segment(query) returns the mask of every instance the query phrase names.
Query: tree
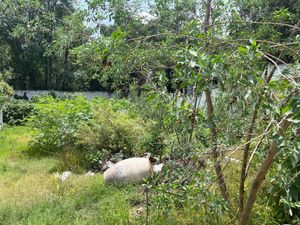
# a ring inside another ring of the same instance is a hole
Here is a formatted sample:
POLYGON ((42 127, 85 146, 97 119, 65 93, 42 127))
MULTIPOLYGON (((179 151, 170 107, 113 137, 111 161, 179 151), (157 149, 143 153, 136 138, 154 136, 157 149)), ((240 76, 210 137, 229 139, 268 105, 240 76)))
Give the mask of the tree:
MULTIPOLYGON (((261 128, 269 132, 268 123, 257 124, 257 118, 264 118, 269 119, 274 123, 278 123, 279 131, 274 128, 274 136, 268 136, 268 140, 273 140, 274 137, 282 139, 284 131, 288 128, 285 113, 277 114, 266 109, 282 110, 280 102, 289 102, 297 89, 295 78, 297 74, 291 66, 289 74, 281 74, 281 79, 288 83, 283 87, 281 81, 271 80, 278 63, 284 64, 293 62, 299 58, 296 48, 297 44, 294 33, 290 28, 297 29, 293 16, 286 9, 270 8, 265 17, 269 21, 252 21, 243 10, 243 5, 237 4, 232 13, 232 17, 226 21, 226 15, 218 14, 218 9, 226 8, 226 6, 208 1, 199 9, 203 9, 198 15, 204 15, 204 29, 199 28, 201 24, 193 17, 184 24, 180 24, 180 28, 165 25, 163 32, 127 41, 126 31, 119 39, 123 40, 117 49, 123 49, 115 55, 110 55, 112 61, 117 58, 121 60, 114 61, 108 71, 120 72, 121 77, 125 77, 129 72, 122 62, 131 57, 139 58, 141 52, 146 51, 146 55, 151 55, 151 51, 145 50, 147 45, 155 49, 169 48, 173 50, 168 58, 172 61, 171 67, 175 70, 175 78, 184 82, 183 86, 194 85, 193 103, 181 104, 191 112, 191 117, 176 117, 187 124, 187 130, 193 140, 193 128, 197 126, 196 113, 198 109, 197 102, 197 95, 204 91, 206 95, 208 114, 213 150, 217 168, 217 178, 223 196, 229 203, 230 201, 225 182, 221 175, 223 170, 220 166, 218 144, 223 141, 216 135, 223 124, 218 117, 214 123, 215 112, 214 107, 218 112, 219 103, 213 107, 211 93, 213 80, 217 77, 217 84, 222 91, 222 95, 229 96, 235 93, 235 99, 232 98, 228 104, 239 109, 238 101, 242 101, 247 106, 255 105, 253 111, 243 106, 246 111, 238 117, 233 115, 233 120, 239 121, 240 136, 245 138, 245 145, 244 155, 241 167, 240 194, 240 225, 248 222, 250 213, 264 178, 273 163, 275 153, 279 144, 277 140, 271 141, 263 146, 269 149, 267 153, 260 158, 262 165, 260 169, 255 167, 257 174, 253 179, 253 183, 244 209, 244 185, 251 161, 248 160, 252 149, 250 143, 254 142, 254 133, 260 132, 261 128), (269 63, 274 67, 269 72, 265 72, 269 63), (225 62, 223 58, 230 58, 231 62, 225 62), (288 41, 295 41, 290 48, 288 41), (203 13, 204 5, 209 13, 203 13), (221 30, 227 30, 228 34, 222 34, 221 30), (242 16, 238 16, 234 13, 239 12, 242 16), (260 108, 266 114, 264 117, 260 108), (179 33, 170 33, 175 30, 179 33), (209 24, 209 20, 214 22, 209 24), (160 47, 155 48, 155 44, 160 47), (126 52, 125 56, 122 52, 126 52)), ((157 59, 142 66, 143 70, 150 72, 153 65, 161 63, 162 59, 157 59)), ((173 8, 165 2, 161 2, 166 11, 161 11, 159 16, 169 15, 167 8, 173 8)), ((158 89, 159 85, 153 84, 153 91, 160 91, 161 99, 169 98, 162 91, 158 89)), ((166 108, 171 108, 173 113, 181 109, 176 104, 171 106, 167 104, 166 108)), ((174 97, 173 102, 178 100, 178 91, 174 97)), ((252 151, 253 155, 260 146, 258 141, 257 148, 252 151)), ((162 76, 158 71, 154 71, 154 75, 162 76)), ((172 132, 179 130, 177 125, 172 132)), ((226 132, 220 135, 227 137, 226 132)), ((113 81, 121 81, 120 77, 113 81)), ((233 121, 225 120, 233 125, 233 121)), ((238 139, 230 141, 236 143, 238 139)), ((261 2, 264 6, 267 2, 261 2)))
POLYGON ((72 1, 68 0, 59 1, 55 0, 40 1, 38 0, 27 0, 19 2, 9 0, 5 0, 0 3, 0 31, 0 45, 6 48, 11 62, 6 63, 13 71, 13 76, 10 82, 17 88, 25 89, 29 88, 34 89, 60 89, 65 88, 70 89, 74 88, 60 83, 63 80, 73 80, 73 76, 69 75, 74 73, 76 68, 71 69, 72 62, 68 60, 69 56, 61 60, 61 45, 68 45, 68 50, 65 49, 65 56, 69 54, 70 49, 79 45, 86 41, 90 33, 83 25, 84 17, 84 12, 75 13, 72 5, 72 1), (62 72, 60 64, 64 64, 66 77, 61 79, 62 72), (68 39, 71 43, 63 43, 68 39), (63 30, 66 32, 61 35, 63 30), (84 34, 80 37, 79 33, 84 34), (67 39, 68 34, 70 35, 67 39))

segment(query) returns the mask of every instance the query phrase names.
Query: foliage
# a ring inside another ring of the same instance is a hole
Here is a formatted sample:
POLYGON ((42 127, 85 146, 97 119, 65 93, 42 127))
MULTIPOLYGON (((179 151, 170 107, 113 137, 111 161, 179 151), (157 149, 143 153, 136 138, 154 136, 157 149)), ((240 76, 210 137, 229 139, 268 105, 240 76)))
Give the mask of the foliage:
POLYGON ((142 145, 145 150, 150 153, 154 156, 162 156, 164 152, 165 145, 164 140, 165 142, 165 137, 164 133, 160 130, 160 128, 158 124, 152 124, 152 126, 148 129, 150 130, 142 142, 142 145))
POLYGON ((217 224, 219 219, 226 214, 226 204, 218 194, 208 190, 208 186, 212 180, 213 175, 211 174, 211 170, 207 168, 203 169, 202 163, 191 160, 186 166, 183 162, 178 161, 166 163, 162 173, 153 181, 159 184, 155 185, 152 190, 155 194, 153 195, 152 204, 154 204, 154 209, 169 214, 173 208, 192 208, 202 212, 202 211, 207 212, 202 219, 202 223, 213 224, 217 224), (198 171, 194 174, 194 168, 198 162, 198 171), (193 201, 193 199, 197 199, 197 201, 193 201))
POLYGON ((41 153, 59 154, 61 161, 61 166, 66 169, 73 169, 73 171, 79 171, 83 168, 99 167, 98 161, 107 159, 116 153, 121 152, 127 157, 135 155, 140 155, 145 152, 144 140, 148 132, 149 124, 139 117, 133 106, 126 100, 110 100, 103 98, 94 98, 91 102, 81 97, 77 97, 73 99, 56 99, 52 97, 44 97, 36 100, 33 114, 30 118, 30 124, 36 131, 31 142, 32 148, 41 153))
MULTIPOLYGON (((90 152, 90 161, 96 161, 104 156, 121 150, 130 155, 137 151, 137 145, 142 143, 137 134, 141 124, 140 118, 154 120, 151 132, 146 134, 143 144, 166 158, 178 163, 167 166, 167 185, 162 179, 153 185, 158 188, 157 199, 161 207, 167 211, 173 205, 177 209, 187 205, 187 201, 197 201, 199 194, 202 201, 211 201, 213 206, 206 205, 211 215, 204 218, 213 223, 228 212, 236 214, 235 203, 238 198, 238 213, 236 217, 240 225, 249 223, 251 211, 259 209, 254 203, 264 200, 265 194, 274 197, 265 204, 272 207, 279 222, 297 219, 299 211, 297 175, 298 165, 296 128, 299 124, 299 72, 297 68, 299 61, 299 1, 269 1, 265 0, 219 1, 214 0, 200 1, 157 0, 153 2, 135 1, 89 0, 87 12, 78 12, 65 0, 66 6, 61 9, 57 1, 42 2, 35 0, 25 0, 17 4, 11 0, 5 0, 0 3, 0 46, 4 56, 1 60, 1 74, 11 69, 16 76, 11 82, 19 86, 78 89, 86 89, 94 85, 93 90, 104 88, 111 93, 118 91, 123 98, 146 96, 148 100, 135 108, 131 106, 127 107, 125 101, 117 102, 74 100, 48 100, 51 104, 38 103, 33 124, 41 132, 36 134, 34 145, 44 150, 64 152, 63 160, 69 160, 70 164, 77 164, 79 158, 90 152), (227 173, 229 163, 222 157, 223 150, 243 151, 237 155, 240 177, 236 182, 231 183, 227 173), (184 181, 191 175, 197 181, 207 175, 206 183, 213 179, 226 203, 219 201, 219 193, 210 193, 202 182, 184 181), (216 172, 200 171, 196 163, 207 153, 212 162, 210 169, 216 172), (94 24, 94 34, 84 26, 84 18, 94 24), (166 192, 181 192, 182 196, 164 198, 166 192), (296 181, 289 183, 285 176, 295 176, 296 181), (160 152, 156 146, 157 142, 164 145, 160 152), (278 210, 275 206, 282 206, 289 210, 278 210), (267 188, 272 185, 278 190, 267 188), (284 190, 278 188, 283 184, 284 190), (285 65, 283 71, 280 64, 285 65), (36 124, 40 119, 41 125, 36 124), (275 180, 276 186, 270 179, 275 180), (147 15, 146 19, 140 15, 147 15)), ((254 212, 254 217, 258 215, 264 218, 264 212, 254 212)), ((197 202, 193 209, 201 208, 197 202)))
POLYGON ((27 119, 30 115, 34 108, 33 103, 30 102, 25 100, 10 100, 5 103, 3 107, 4 119, 3 117, 4 122, 10 125, 20 125, 25 123, 27 119))
MULTIPOLYGON (((291 83, 286 84, 275 81, 269 82, 266 68, 268 63, 277 64, 280 60, 276 59, 278 50, 282 52, 282 56, 291 52, 272 47, 269 40, 254 40, 253 38, 261 38, 274 39, 278 41, 289 41, 285 32, 279 31, 270 24, 258 26, 259 31, 256 36, 254 30, 249 31, 239 27, 232 27, 233 24, 245 22, 233 17, 228 20, 221 14, 217 15, 219 10, 227 9, 225 5, 217 4, 216 9, 211 16, 215 23, 210 28, 198 29, 204 25, 195 20, 180 24, 180 34, 174 34, 167 32, 173 29, 168 25, 165 33, 156 33, 160 38, 152 37, 151 35, 139 38, 132 38, 128 24, 121 24, 122 30, 117 30, 110 35, 104 49, 110 63, 105 72, 114 84, 116 89, 123 90, 123 86, 118 85, 119 81, 127 85, 126 90, 131 92, 132 88, 128 83, 135 84, 130 77, 133 71, 138 72, 141 81, 145 77, 149 99, 157 101, 158 108, 154 109, 163 113, 162 118, 158 116, 157 121, 163 121, 160 125, 169 136, 175 138, 168 147, 173 154, 174 142, 176 151, 172 156, 189 162, 197 150, 204 151, 203 146, 213 149, 243 143, 246 139, 247 143, 250 131, 250 142, 254 135, 263 132, 269 120, 274 124, 280 120, 284 115, 275 113, 280 109, 288 93, 292 93, 297 87, 291 83), (217 86, 220 92, 220 98, 207 106, 212 108, 211 113, 206 117, 198 104, 198 96, 205 93, 206 99, 217 86), (262 112, 258 110, 253 120, 253 106, 258 109, 262 108, 262 112), (221 35, 224 28, 228 29, 229 35, 221 35), (174 87, 172 96, 170 89, 165 89, 169 85, 174 87), (186 90, 192 86, 193 90, 189 96, 186 90), (211 136, 208 142, 207 128, 211 131, 211 136), (167 68, 172 71, 171 76, 167 72, 167 68), (226 21, 228 26, 220 24, 226 21), (199 136, 204 138, 196 140, 199 136), (255 121, 259 118, 259 123, 255 121), (253 128, 249 131, 253 123, 253 128)), ((277 19, 284 17, 289 14, 283 11, 274 14, 277 19)), ((285 73, 282 77, 289 79, 296 74, 285 73)), ((263 142, 261 149, 267 149, 269 142, 263 142)), ((216 164, 220 161, 218 153, 214 153, 216 164)), ((263 161, 265 154, 262 153, 256 157, 263 161)), ((238 4, 233 9, 239 10, 238 4)), ((272 135, 266 139, 273 140, 272 135)), ((274 128, 272 134, 278 131, 274 128)))
MULTIPOLYGON (((60 182, 53 173, 57 171, 58 158, 48 156, 40 158, 30 154, 28 143, 32 130, 24 126, 5 127, 0 133, 1 144, 0 149, 0 222, 4 224, 51 224, 55 223, 74 224, 74 220, 81 224, 96 224, 100 223, 111 224, 131 224, 138 225, 146 222, 146 197, 142 187, 134 186, 118 187, 104 185, 102 176, 98 174, 93 177, 86 177, 81 174, 74 174, 64 182, 60 182)), ((204 193, 196 187, 184 190, 177 185, 178 194, 187 193, 194 199, 184 199, 182 196, 179 201, 172 195, 164 194, 164 199, 168 200, 172 208, 161 210, 165 205, 161 202, 157 202, 153 195, 157 190, 150 190, 150 202, 148 224, 152 225, 173 223, 177 225, 188 224, 202 224, 209 220, 213 224, 224 224, 234 218, 229 215, 218 216, 219 204, 215 209, 213 204, 223 200, 219 199, 205 202, 201 205, 195 200, 194 194, 198 194, 196 198, 206 199, 218 193, 210 192, 204 193), (186 208, 175 208, 171 201, 176 201, 177 205, 189 204, 186 208), (208 214, 203 205, 211 206, 214 214, 208 214), (201 206, 195 209, 195 203, 201 206)), ((266 205, 266 201, 259 201, 257 207, 257 214, 252 224, 264 224, 273 223, 272 212, 266 205)), ((200 186, 205 187, 205 182, 211 177, 203 170, 197 175, 200 186)), ((167 183, 164 190, 170 190, 167 183)), ((186 183, 185 187, 192 186, 186 183)), ((162 195, 163 191, 157 194, 162 195)), ((177 171, 182 171, 182 167, 177 171)))
POLYGON ((112 107, 105 106, 107 107, 95 106, 92 111, 92 119, 86 122, 81 124, 76 134, 76 145, 85 152, 88 163, 92 164, 102 159, 106 159, 116 153, 121 152, 127 157, 142 155, 143 152, 141 144, 145 137, 147 130, 147 124, 143 122, 139 117, 131 118, 126 111, 114 111, 112 107))
POLYGON ((0 71, 0 110, 3 106, 4 102, 8 100, 8 98, 12 96, 13 95, 13 91, 12 87, 9 86, 6 81, 10 76, 11 75, 11 71, 5 71, 5 73, 1 73, 0 71))
POLYGON ((65 147, 70 145, 74 145, 74 136, 79 126, 83 121, 87 121, 91 117, 90 108, 91 108, 89 102, 82 97, 77 97, 73 99, 55 99, 52 97, 39 98, 35 104, 34 112, 30 119, 31 126, 36 130, 36 132, 32 140, 31 144, 33 148, 43 152, 54 153, 61 150, 65 147))
MULTIPOLYGON (((277 217, 286 223, 286 222, 294 224, 299 223, 299 211, 300 207, 299 202, 299 181, 300 183, 299 171, 299 120, 295 118, 299 118, 299 115, 296 114, 296 116, 289 119, 293 122, 291 129, 287 135, 286 139, 281 140, 281 148, 278 152, 274 167, 271 172, 270 177, 270 183, 273 185, 265 188, 265 191, 272 200, 273 204, 274 204, 279 208, 277 212, 277 217)), ((296 108, 299 108, 299 103, 292 99, 286 106, 283 111, 287 110, 296 111, 296 108)))
POLYGON ((72 174, 71 178, 65 182, 61 182, 54 174, 57 170, 58 158, 49 156, 38 158, 34 155, 29 154, 30 150, 28 144, 32 130, 24 126, 15 126, 13 127, 5 127, 0 133, 0 196, 0 223, 5 224, 74 224, 74 221, 79 224, 95 224, 99 223, 108 224, 116 224, 120 223, 125 224, 129 219, 136 224, 141 223, 130 216, 131 208, 131 202, 135 202, 143 201, 142 197, 139 193, 138 188, 129 186, 121 188, 104 185, 102 176, 98 174, 93 177, 86 177, 83 175, 72 174))
POLYGON ((84 12, 76 12, 71 0, 56 1, 50 0, 45 1, 33 0, 26 0, 18 2, 11 0, 5 0, 0 2, 0 31, 0 49, 6 54, 1 54, 0 63, 0 74, 9 69, 13 70, 13 76, 10 82, 13 84, 14 88, 23 89, 29 88, 71 90, 76 86, 76 81, 72 75, 76 70, 69 56, 70 49, 81 44, 89 39, 90 31, 84 25, 84 12), (70 87, 67 81, 72 81, 70 87))

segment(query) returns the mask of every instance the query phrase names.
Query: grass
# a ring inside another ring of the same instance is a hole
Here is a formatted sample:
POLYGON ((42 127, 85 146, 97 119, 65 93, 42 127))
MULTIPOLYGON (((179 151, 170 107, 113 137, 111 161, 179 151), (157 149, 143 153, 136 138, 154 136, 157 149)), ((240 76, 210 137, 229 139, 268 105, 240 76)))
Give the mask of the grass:
MULTIPOLYGON (((142 186, 132 186, 120 187, 104 185, 102 175, 98 174, 92 177, 87 177, 82 174, 73 174, 66 182, 61 182, 56 175, 58 168, 60 168, 57 157, 35 157, 30 150, 28 144, 32 131, 26 127, 7 127, 0 132, 0 225, 67 225, 82 225, 86 224, 91 225, 95 224, 111 225, 128 224, 137 225, 144 224, 146 216, 145 201, 145 197, 142 186)), ((184 209, 181 211, 170 211, 169 215, 162 215, 161 212, 156 213, 152 213, 149 219, 149 224, 157 225, 162 224, 178 225, 185 224, 202 224, 196 221, 201 221, 201 215, 197 216, 196 211, 193 217, 192 212, 184 209)))
POLYGON ((30 139, 31 134, 30 130, 26 127, 7 127, 2 131, 0 133, 0 144, 1 142, 0 149, 0 159, 2 160, 7 158, 8 157, 12 158, 14 155, 18 155, 21 152, 27 149, 28 142, 30 139))
MULTIPOLYGON (((142 186, 135 186, 117 187, 104 185, 102 175, 98 174, 92 177, 87 177, 82 174, 73 174, 66 182, 61 182, 55 175, 60 167, 57 156, 55 157, 46 156, 42 157, 33 155, 29 148, 28 143, 31 137, 31 130, 26 127, 7 127, 0 132, 0 225, 42 225, 95 224, 111 225, 122 224, 130 224, 134 225, 145 224, 146 213, 145 204, 145 196, 142 186)), ((205 211, 198 211, 192 208, 182 208, 174 210, 170 209, 168 214, 162 214, 161 210, 155 210, 150 208, 149 224, 157 225, 164 224, 174 225, 189 224, 204 224, 205 211)), ((254 210, 252 224, 269 224, 271 222, 272 208, 266 205, 263 199, 259 198, 254 210)), ((230 180, 229 185, 231 196, 237 198, 236 189, 238 181, 239 168, 234 163, 229 165, 225 172, 226 180, 230 180)), ((214 224, 231 224, 235 223, 235 217, 224 215, 214 224)), ((212 188, 212 192, 218 190, 217 186, 212 188)), ((246 183, 247 187, 249 188, 250 183, 246 183)), ((239 154, 234 157, 239 158, 239 154)))
POLYGON ((134 197, 133 196, 136 192, 131 187, 121 190, 117 188, 113 187, 108 188, 104 186, 102 181, 101 176, 89 177, 80 177, 76 176, 64 183, 52 183, 51 194, 46 196, 45 198, 36 199, 30 204, 26 206, 5 207, 0 209, 0 220, 4 224, 88 224, 128 224, 130 220, 130 206, 127 200, 134 197))
POLYGON ((93 177, 86 177, 82 174, 74 174, 67 181, 62 182, 54 175, 58 164, 57 159, 51 157, 35 158, 27 154, 31 131, 25 127, 6 127, 0 134, 0 224, 6 225, 7 224, 15 225, 20 224, 95 224, 121 224, 138 223, 139 219, 132 217, 132 207, 131 203, 144 197, 139 194, 136 187, 131 186, 123 187, 105 186, 101 175, 97 175, 93 177))

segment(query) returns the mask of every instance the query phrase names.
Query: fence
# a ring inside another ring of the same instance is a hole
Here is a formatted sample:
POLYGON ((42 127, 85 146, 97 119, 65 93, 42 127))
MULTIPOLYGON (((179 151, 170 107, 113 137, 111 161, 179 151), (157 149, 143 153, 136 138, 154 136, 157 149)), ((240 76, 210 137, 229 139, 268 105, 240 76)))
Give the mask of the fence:
POLYGON ((79 95, 84 96, 88 99, 91 99, 97 96, 108 97, 114 97, 117 95, 113 93, 111 95, 109 92, 93 91, 74 92, 55 91, 43 90, 15 90, 15 94, 19 96, 24 96, 25 93, 28 99, 31 99, 36 96, 45 96, 51 94, 55 94, 55 96, 60 97, 66 97, 77 96, 79 95))

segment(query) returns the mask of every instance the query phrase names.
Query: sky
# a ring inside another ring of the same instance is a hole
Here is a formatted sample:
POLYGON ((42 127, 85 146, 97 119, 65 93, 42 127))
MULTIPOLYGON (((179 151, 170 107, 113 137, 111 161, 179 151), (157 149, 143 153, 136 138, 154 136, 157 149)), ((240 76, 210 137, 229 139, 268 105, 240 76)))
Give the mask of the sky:
POLYGON ((87 5, 85 1, 86 0, 76 0, 77 3, 74 5, 82 9, 87 9, 87 5))
MULTIPOLYGON (((136 16, 140 17, 142 21, 142 23, 146 24, 149 20, 155 19, 156 18, 152 15, 150 15, 148 11, 149 7, 147 5, 146 1, 144 2, 142 2, 142 6, 140 10, 142 11, 138 12, 136 16)), ((79 8, 80 9, 87 9, 88 7, 87 2, 86 4, 85 0, 75 0, 75 2, 74 6, 79 8)), ((92 22, 90 22, 85 25, 92 27, 95 27, 95 24, 92 22)), ((103 22, 108 24, 112 22, 104 20, 105 21, 103 22)))

